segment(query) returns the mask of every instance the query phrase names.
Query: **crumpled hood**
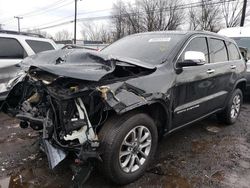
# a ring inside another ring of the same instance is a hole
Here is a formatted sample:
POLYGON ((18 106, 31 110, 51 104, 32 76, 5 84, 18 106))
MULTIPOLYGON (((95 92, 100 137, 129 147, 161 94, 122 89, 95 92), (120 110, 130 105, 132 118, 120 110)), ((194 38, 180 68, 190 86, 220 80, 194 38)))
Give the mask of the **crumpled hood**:
POLYGON ((76 49, 62 49, 60 50, 56 50, 44 52, 31 56, 27 58, 21 63, 22 67, 26 70, 30 67, 36 67, 43 70, 56 75, 60 76, 73 78, 92 81, 98 81, 104 76, 114 71, 116 65, 119 65, 115 62, 122 62, 119 66, 138 66, 143 67, 147 69, 155 69, 155 67, 150 65, 144 64, 137 60, 121 57, 115 57, 111 55, 102 54, 101 52, 92 51, 88 50, 76 49))

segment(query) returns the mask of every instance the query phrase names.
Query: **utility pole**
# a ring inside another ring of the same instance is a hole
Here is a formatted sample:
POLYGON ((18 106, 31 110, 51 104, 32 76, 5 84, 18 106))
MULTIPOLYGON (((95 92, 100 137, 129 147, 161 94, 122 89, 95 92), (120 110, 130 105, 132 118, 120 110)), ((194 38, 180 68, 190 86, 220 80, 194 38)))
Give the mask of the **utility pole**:
POLYGON ((23 17, 18 16, 14 16, 14 19, 15 17, 18 21, 18 32, 20 32, 20 19, 23 19, 23 17))
POLYGON ((242 28, 244 25, 245 17, 247 4, 247 0, 244 0, 243 4, 242 13, 240 25, 242 28))
POLYGON ((74 44, 76 44, 76 31, 77 17, 77 0, 75 0, 75 12, 74 25, 74 44))

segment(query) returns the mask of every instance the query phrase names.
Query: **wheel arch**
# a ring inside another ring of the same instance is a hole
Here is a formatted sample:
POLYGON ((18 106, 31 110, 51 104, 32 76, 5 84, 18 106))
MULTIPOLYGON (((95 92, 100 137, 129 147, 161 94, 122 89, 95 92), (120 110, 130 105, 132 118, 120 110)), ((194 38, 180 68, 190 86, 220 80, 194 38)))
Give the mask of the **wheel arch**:
POLYGON ((233 91, 236 89, 240 89, 244 95, 245 91, 246 93, 246 81, 247 83, 246 79, 241 79, 237 81, 234 87, 233 91))
POLYGON ((134 112, 141 113, 145 113, 151 117, 154 121, 155 125, 157 126, 159 138, 163 136, 166 131, 167 133, 168 127, 169 123, 170 125, 171 118, 168 106, 165 101, 159 100, 153 100, 155 101, 150 101, 148 104, 137 107, 133 109, 120 114, 118 115, 122 115, 128 113, 134 112))

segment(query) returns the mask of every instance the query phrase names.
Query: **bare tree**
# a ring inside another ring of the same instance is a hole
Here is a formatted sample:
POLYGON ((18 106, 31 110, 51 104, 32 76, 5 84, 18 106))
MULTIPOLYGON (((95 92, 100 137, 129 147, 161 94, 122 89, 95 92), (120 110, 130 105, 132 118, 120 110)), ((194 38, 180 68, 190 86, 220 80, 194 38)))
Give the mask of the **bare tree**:
POLYGON ((174 1, 170 0, 168 0, 167 3, 167 7, 169 7, 169 8, 166 12, 166 18, 167 16, 166 22, 166 26, 165 24, 164 30, 174 30, 178 29, 178 28, 183 22, 185 14, 185 10, 181 8, 182 2, 179 0, 174 1))
POLYGON ((48 32, 39 30, 40 29, 35 29, 31 30, 28 30, 25 32, 34 33, 41 35, 46 38, 52 38, 52 34, 51 36, 48 32))
POLYGON ((105 43, 111 43, 113 39, 112 40, 112 36, 110 30, 107 29, 107 26, 106 28, 103 24, 100 29, 100 40, 105 43))
POLYGON ((220 7, 209 0, 200 0, 200 4, 201 6, 193 8, 191 7, 189 11, 189 21, 190 29, 201 30, 206 30, 215 32, 219 30, 221 26, 221 21, 222 17, 221 16, 221 11, 220 7))
POLYGON ((195 8, 191 7, 189 10, 189 29, 191 30, 195 30, 199 29, 199 19, 197 15, 197 14, 196 10, 197 11, 195 8))
POLYGON ((177 1, 169 0, 137 0, 133 6, 131 3, 124 4, 123 2, 119 1, 113 5, 114 10, 112 14, 114 19, 112 23, 113 24, 114 32, 115 39, 118 39, 126 35, 146 31, 169 30, 179 29, 178 28, 183 22, 184 15, 184 11, 180 9, 182 2, 181 0, 175 0, 177 1))
POLYGON ((104 24, 100 25, 99 25, 92 21, 88 22, 83 22, 82 25, 82 30, 81 32, 84 39, 85 40, 97 41, 101 41, 107 43, 111 42, 112 39, 110 31, 104 24))
MULTIPOLYGON (((223 17, 227 28, 228 27, 233 27, 238 26, 240 25, 240 21, 242 13, 243 2, 242 0, 238 0, 232 1, 223 0, 222 9, 223 17)), ((245 15, 248 16, 249 16, 249 12, 245 15)))
POLYGON ((146 31, 167 30, 173 30, 178 29, 179 26, 183 23, 183 19, 185 14, 183 10, 181 8, 182 4, 182 0, 171 1, 173 0, 152 0, 154 1, 148 0, 141 0, 141 8, 143 11, 143 15, 145 16, 142 16, 144 25, 146 31))
POLYGON ((55 33, 54 39, 57 41, 68 40, 72 40, 72 33, 70 33, 70 32, 66 30, 61 30, 63 31, 57 31, 59 32, 55 33))
POLYGON ((125 36, 125 25, 126 27, 125 19, 124 14, 125 16, 126 6, 123 1, 119 0, 120 1, 116 1, 118 2, 113 4, 113 9, 112 13, 113 17, 111 25, 112 24, 114 26, 113 35, 114 40, 116 40, 125 36))

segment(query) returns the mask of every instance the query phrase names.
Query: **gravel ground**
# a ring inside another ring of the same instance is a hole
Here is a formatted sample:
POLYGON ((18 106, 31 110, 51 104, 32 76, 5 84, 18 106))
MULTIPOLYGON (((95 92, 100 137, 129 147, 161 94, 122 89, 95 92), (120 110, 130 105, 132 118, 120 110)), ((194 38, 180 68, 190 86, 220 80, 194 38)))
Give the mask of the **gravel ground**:
MULTIPOLYGON (((187 188, 196 187, 220 187, 224 188, 232 187, 239 188, 250 187, 250 105, 250 101, 246 101, 242 108, 242 111, 236 124, 232 126, 226 126, 219 124, 214 116, 199 122, 182 130, 162 139, 159 144, 154 163, 145 175, 137 181, 124 187, 126 188, 141 187, 187 188)), ((36 132, 29 129, 22 129, 18 127, 18 122, 0 113, 0 188, 11 187, 25 188, 42 187, 69 187, 72 175, 66 161, 54 170, 48 170, 46 157, 39 151, 36 132)), ((117 187, 107 180, 98 171, 93 171, 90 178, 86 183, 84 187, 117 187)))

